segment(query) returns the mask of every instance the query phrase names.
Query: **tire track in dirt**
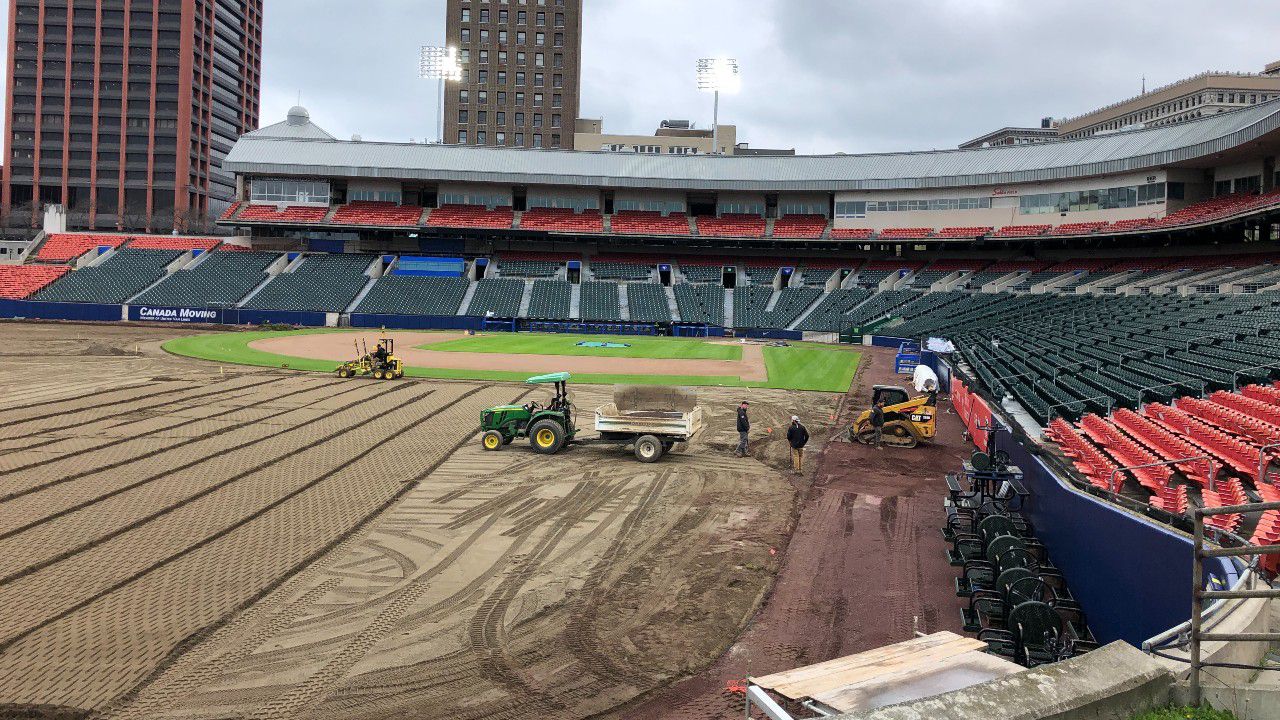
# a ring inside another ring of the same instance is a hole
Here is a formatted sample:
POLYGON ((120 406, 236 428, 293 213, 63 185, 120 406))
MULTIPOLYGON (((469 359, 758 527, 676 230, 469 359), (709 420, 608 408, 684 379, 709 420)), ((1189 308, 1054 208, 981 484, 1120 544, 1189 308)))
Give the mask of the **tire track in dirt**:
MULTIPOLYGON (((273 403, 317 388, 313 385, 280 395, 255 401, 194 419, 180 416, 174 424, 142 432, 134 433, 96 445, 77 448, 74 455, 109 449, 125 442, 148 438, 170 431, 192 422, 206 422, 237 412, 273 403)), ((66 459, 68 454, 53 456, 24 465, 0 469, 0 477, 18 472, 40 467, 66 459)), ((66 441, 68 437, 54 437, 18 448, 0 449, 0 456, 18 452, 31 451, 66 441)), ((118 430, 128 425, 146 421, 150 418, 121 421, 102 430, 118 430)), ((19 439, 62 432, 66 429, 34 432, 25 436, 14 436, 6 439, 19 439)), ((225 391, 229 393, 237 390, 253 390, 269 383, 260 383, 247 388, 243 387, 225 391)), ((233 400, 242 396, 229 394, 219 398, 218 402, 233 400)), ((200 399, 206 401, 183 409, 210 404, 206 396, 191 399, 200 399)), ((116 419, 109 417, 101 417, 99 421, 116 419)), ((247 392, 248 397, 255 393, 247 392)))
MULTIPOLYGON (((192 384, 185 381, 170 380, 163 383, 151 383, 143 386, 133 386, 107 392, 118 392, 122 390, 134 390, 154 387, 158 384, 162 384, 166 387, 161 390, 146 392, 140 395, 122 400, 116 399, 94 404, 78 406, 71 410, 60 410, 25 418, 5 421, 6 426, 11 427, 67 415, 76 415, 104 408, 113 408, 118 411, 122 404, 131 403, 169 395, 177 388, 172 386, 187 387, 192 384)), ((135 409, 142 410, 166 406, 170 402, 167 402, 135 409)))

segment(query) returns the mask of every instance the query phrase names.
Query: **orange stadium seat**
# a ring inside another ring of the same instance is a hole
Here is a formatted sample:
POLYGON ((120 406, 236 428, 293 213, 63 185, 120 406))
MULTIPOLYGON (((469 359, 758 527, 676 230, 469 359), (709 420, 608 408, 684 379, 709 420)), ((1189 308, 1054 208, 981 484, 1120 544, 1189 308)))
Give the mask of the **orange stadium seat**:
POLYGON ((21 299, 29 296, 67 273, 71 268, 65 265, 0 265, 0 298, 15 299, 21 299))
POLYGON ((282 209, 275 205, 269 204, 249 204, 242 209, 236 219, 241 220, 259 222, 290 223, 304 223, 309 224, 322 222, 330 210, 328 206, 314 206, 300 205, 286 206, 282 209))
POLYGON ((389 226, 402 227, 418 226, 424 209, 420 206, 402 205, 392 202, 356 201, 339 207, 330 221, 332 224, 383 227, 389 226))
POLYGON ((698 235, 718 237, 764 237, 767 223, 763 217, 750 214, 725 214, 719 217, 696 217, 698 235))
POLYGON ((499 206, 491 210, 482 205, 445 204, 429 212, 427 224, 434 227, 474 228, 493 229, 512 229, 514 220, 514 216, 511 206, 499 206))
POLYGON ((671 213, 665 216, 655 211, 628 211, 616 212, 611 219, 611 228, 614 233, 625 234, 654 235, 690 235, 690 230, 687 216, 683 213, 671 213))
POLYGON ((772 236, 776 238, 793 239, 800 239, 821 238, 827 229, 828 219, 822 215, 788 215, 775 219, 772 236))
POLYGON ((598 210, 585 210, 579 213, 569 208, 547 208, 532 208, 523 212, 519 222, 520 229, 554 232, 597 234, 604 232, 603 218, 598 210))
POLYGON ((117 247, 122 244, 129 238, 125 235, 109 235, 84 233, 53 234, 48 237, 36 255, 36 259, 47 261, 66 261, 74 259, 95 248, 101 246, 117 247))

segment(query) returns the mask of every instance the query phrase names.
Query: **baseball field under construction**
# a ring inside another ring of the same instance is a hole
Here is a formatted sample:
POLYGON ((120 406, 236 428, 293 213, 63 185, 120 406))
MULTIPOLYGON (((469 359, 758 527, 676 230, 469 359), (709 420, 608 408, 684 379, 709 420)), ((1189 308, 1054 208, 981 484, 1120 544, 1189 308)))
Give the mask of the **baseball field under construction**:
MULTIPOLYGON (((641 463, 616 446, 574 445, 553 456, 534 454, 523 441, 493 453, 480 448, 477 422, 482 408, 537 399, 546 389, 517 383, 475 380, 338 378, 329 373, 224 364, 170 355, 161 346, 185 333, 177 327, 0 324, 0 426, 0 716, 254 718, 730 717, 741 714, 740 678, 874 647, 921 630, 955 629, 948 566, 932 540, 942 522, 941 476, 962 454, 958 421, 940 417, 938 443, 913 451, 909 478, 899 468, 900 452, 836 440, 872 384, 892 376, 892 354, 866 353, 848 394, 755 387, 698 388, 707 430, 657 463, 641 463), (804 475, 791 475, 784 430, 792 414, 800 416, 814 437, 804 475), (734 407, 749 398, 754 431, 748 456, 735 458, 734 407)), ((609 385, 574 385, 574 404, 588 409, 609 401, 609 385)))

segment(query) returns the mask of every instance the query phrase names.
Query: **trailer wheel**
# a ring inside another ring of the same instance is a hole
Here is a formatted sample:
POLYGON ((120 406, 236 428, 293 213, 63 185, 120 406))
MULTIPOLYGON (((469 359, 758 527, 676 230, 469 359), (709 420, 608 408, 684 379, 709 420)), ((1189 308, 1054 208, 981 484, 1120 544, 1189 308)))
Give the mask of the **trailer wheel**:
POLYGON ((491 430, 485 432, 482 436, 482 445, 485 450, 494 451, 501 449, 502 446, 506 444, 501 433, 495 430, 491 430))
POLYGON ((656 437, 652 435, 643 435, 636 440, 634 452, 637 459, 642 462, 649 463, 657 461, 663 454, 665 449, 663 443, 656 437))
POLYGON ((557 421, 545 419, 534 423, 529 429, 530 443, 534 451, 543 454, 553 454, 559 451, 563 446, 565 437, 565 431, 557 421))

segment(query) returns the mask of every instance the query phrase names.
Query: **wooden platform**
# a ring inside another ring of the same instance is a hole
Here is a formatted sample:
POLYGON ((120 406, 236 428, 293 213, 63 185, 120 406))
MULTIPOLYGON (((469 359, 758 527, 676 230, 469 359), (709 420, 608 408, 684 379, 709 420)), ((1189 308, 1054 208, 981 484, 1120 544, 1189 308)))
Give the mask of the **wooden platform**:
POLYGON ((756 678, 749 678, 749 683, 797 702, 813 701, 817 706, 840 712, 864 710, 949 692, 1024 670, 1021 666, 985 652, 986 643, 945 631, 821 663, 756 678))

